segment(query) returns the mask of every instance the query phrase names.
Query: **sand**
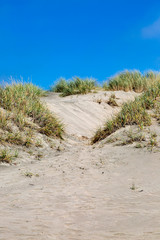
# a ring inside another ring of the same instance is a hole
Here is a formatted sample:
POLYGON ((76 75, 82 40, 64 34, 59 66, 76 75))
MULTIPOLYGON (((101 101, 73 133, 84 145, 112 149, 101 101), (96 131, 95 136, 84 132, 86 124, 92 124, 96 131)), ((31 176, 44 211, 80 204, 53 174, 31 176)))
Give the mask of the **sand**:
POLYGON ((69 135, 92 137, 95 131, 105 123, 107 119, 111 118, 114 115, 120 110, 121 105, 125 102, 131 101, 140 94, 133 92, 127 92, 121 91, 109 92, 104 91, 96 93, 92 93, 85 95, 77 95, 69 96, 64 98, 59 96, 59 94, 54 93, 50 93, 48 97, 43 99, 46 103, 50 110, 56 114, 62 121, 65 125, 66 131, 69 135), (116 97, 116 101, 119 107, 112 107, 106 103, 109 99, 109 97, 114 93, 116 97))
MULTIPOLYGON (((107 143, 103 142, 95 145, 89 145, 89 139, 93 133, 93 129, 103 124, 104 120, 117 112, 121 108, 113 108, 106 105, 104 92, 101 93, 61 98, 56 94, 51 94, 46 98, 41 100, 46 102, 51 111, 54 111, 64 121, 67 134, 63 143, 59 143, 61 147, 50 149, 46 148, 43 158, 37 160, 23 153, 16 161, 17 165, 0 165, 0 195, 1 199, 0 210, 0 240, 6 240, 10 239, 15 240, 107 240, 114 239, 129 240, 127 239, 141 240, 160 239, 160 183, 160 174, 159 174, 160 162, 159 147, 154 151, 150 151, 146 148, 138 149, 134 148, 133 145, 117 146, 113 143, 107 143), (104 103, 99 104, 92 100, 104 96, 104 103), (33 177, 25 177, 26 172, 32 173, 33 177)), ((123 102, 134 98, 135 93, 116 92, 117 101, 119 105, 123 102)), ((156 125, 152 128, 158 131, 159 127, 156 125)), ((122 131, 118 134, 122 137, 122 131)))

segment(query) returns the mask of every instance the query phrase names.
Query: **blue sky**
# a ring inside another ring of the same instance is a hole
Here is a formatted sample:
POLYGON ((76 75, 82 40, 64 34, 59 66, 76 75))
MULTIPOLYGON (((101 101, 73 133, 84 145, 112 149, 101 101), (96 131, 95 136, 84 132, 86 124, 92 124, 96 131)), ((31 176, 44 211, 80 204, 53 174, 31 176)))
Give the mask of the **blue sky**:
POLYGON ((21 77, 25 80, 32 79, 32 82, 46 89, 51 85, 60 77, 71 78, 72 76, 89 77, 94 77, 100 82, 120 71, 127 69, 137 69, 143 72, 149 69, 160 70, 160 1, 152 0, 114 0, 110 1, 104 0, 0 0, 0 80, 6 80, 10 76, 17 79, 21 77))

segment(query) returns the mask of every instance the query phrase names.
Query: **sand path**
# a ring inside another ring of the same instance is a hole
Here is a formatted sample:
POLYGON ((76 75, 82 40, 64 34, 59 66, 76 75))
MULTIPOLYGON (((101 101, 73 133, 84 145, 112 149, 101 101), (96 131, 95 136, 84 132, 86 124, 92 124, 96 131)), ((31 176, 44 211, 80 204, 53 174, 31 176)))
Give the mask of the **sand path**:
MULTIPOLYGON (((87 144, 87 140, 80 140, 72 135, 69 135, 66 139, 62 149, 58 151, 54 149, 46 152, 45 156, 39 162, 32 159, 19 159, 19 164, 15 166, 0 166, 0 240, 6 240, 10 239, 15 240, 107 240, 114 239, 129 240, 127 239, 141 240, 160 239, 160 176, 159 172, 160 162, 160 158, 159 153, 151 153, 143 149, 135 149, 131 146, 116 147, 111 144, 107 144, 101 147, 99 145, 91 146, 87 144), (30 178, 23 176, 26 171, 32 172, 35 175, 30 178), (135 184, 136 190, 129 189, 133 183, 135 184), (39 177, 35 176, 37 173, 39 177)), ((68 134, 73 130, 66 126, 68 134)), ((77 134, 85 135, 82 131, 77 134)), ((49 97, 49 103, 51 104, 51 97, 49 97)))

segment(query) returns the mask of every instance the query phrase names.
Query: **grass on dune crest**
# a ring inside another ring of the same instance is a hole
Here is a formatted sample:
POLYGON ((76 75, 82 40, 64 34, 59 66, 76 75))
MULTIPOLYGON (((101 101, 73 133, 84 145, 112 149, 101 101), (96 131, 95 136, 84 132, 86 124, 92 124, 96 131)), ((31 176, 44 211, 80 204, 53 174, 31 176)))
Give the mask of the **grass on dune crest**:
POLYGON ((81 94, 86 94, 90 92, 92 92, 92 90, 102 89, 108 91, 121 91, 119 90, 128 91, 134 91, 140 93, 147 90, 149 87, 153 86, 156 82, 160 81, 160 73, 150 71, 144 74, 138 71, 130 71, 126 70, 114 76, 109 79, 109 82, 105 82, 102 87, 99 87, 97 83, 94 79, 90 78, 82 79, 78 77, 76 77, 70 80, 69 81, 62 78, 54 85, 52 86, 50 90, 54 92, 58 92, 62 94, 60 95, 63 97, 70 95, 81 94))
POLYGON ((51 91, 56 92, 62 93, 61 94, 62 98, 63 97, 71 95, 80 94, 85 94, 89 93, 97 88, 97 84, 95 80, 90 78, 85 79, 81 79, 78 77, 76 77, 69 81, 64 80, 66 79, 61 78, 55 85, 51 87, 51 91))
POLYGON ((107 121, 103 129, 98 129, 97 131, 91 140, 92 144, 97 142, 98 141, 102 140, 114 132, 122 127, 124 127, 127 125, 137 125, 141 128, 143 128, 143 126, 151 125, 151 117, 147 111, 147 110, 152 109, 156 106, 156 98, 160 96, 160 82, 158 82, 153 86, 151 87, 139 97, 136 98, 133 102, 125 103, 122 107, 121 111, 114 117, 111 120, 107 121))
POLYGON ((21 133, 18 135, 13 137, 10 129, 9 124, 15 124, 21 132, 26 127, 27 131, 31 130, 34 124, 38 125, 37 131, 46 135, 49 136, 62 138, 63 128, 61 124, 57 119, 46 107, 46 106, 41 103, 40 98, 46 94, 43 90, 34 85, 29 83, 25 84, 21 83, 13 83, 10 85, 6 85, 5 87, 1 87, 0 90, 0 129, 8 131, 8 142, 10 141, 19 143, 21 138, 20 135, 22 135, 21 133))
POLYGON ((146 91, 149 87, 154 86, 154 84, 158 81, 160 81, 160 74, 152 71, 148 72, 145 74, 144 75, 142 74, 138 71, 124 71, 109 79, 109 83, 104 83, 103 88, 106 90, 110 90, 117 91, 121 90, 126 91, 130 91, 141 92, 146 91))

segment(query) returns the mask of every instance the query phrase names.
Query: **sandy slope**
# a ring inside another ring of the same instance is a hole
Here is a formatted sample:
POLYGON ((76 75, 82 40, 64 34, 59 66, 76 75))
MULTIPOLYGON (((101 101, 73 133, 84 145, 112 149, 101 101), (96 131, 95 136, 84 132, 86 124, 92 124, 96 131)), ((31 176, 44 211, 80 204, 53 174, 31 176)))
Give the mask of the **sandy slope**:
MULTIPOLYGON (((43 99, 47 104, 50 110, 54 112, 64 122, 66 129, 67 133, 78 136, 84 136, 89 137, 93 136, 94 131, 96 131, 98 127, 103 126, 104 122, 114 114, 119 111, 120 107, 111 107, 106 102, 109 98, 113 92, 103 92, 105 91, 97 93, 92 93, 85 95, 79 95, 69 96, 64 98, 58 96, 60 95, 55 93, 51 93, 48 97, 43 99)), ((117 104, 120 106, 125 102, 130 101, 134 99, 134 97, 138 95, 134 92, 115 91, 116 99, 117 104)))
MULTIPOLYGON (((116 239, 127 240, 131 239, 138 240, 160 239, 160 176, 159 172, 160 164, 160 157, 158 147, 155 151, 149 152, 147 148, 139 149, 135 149, 132 145, 124 146, 116 146, 112 143, 108 144, 97 144, 93 146, 89 145, 87 140, 81 140, 70 134, 90 136, 90 133, 84 125, 83 129, 78 130, 78 126, 73 121, 73 125, 66 125, 68 136, 63 144, 59 148, 44 150, 44 156, 40 161, 21 155, 18 160, 16 165, 9 166, 3 165, 0 166, 0 195, 1 199, 0 210, 0 240, 7 240, 9 239, 16 240, 96 240, 116 239), (35 174, 30 178, 23 176, 26 171, 35 174), (133 183, 135 184, 135 190, 130 189, 133 183), (39 173, 39 177, 34 176, 39 173)), ((54 95, 47 98, 48 106, 52 109, 56 109, 63 121, 67 123, 67 116, 64 110, 69 108, 71 113, 68 117, 73 117, 73 109, 80 105, 82 110, 83 103, 80 99, 86 98, 91 96, 85 96, 77 97, 78 103, 76 101, 76 95, 72 98, 61 99, 54 95), (71 100, 75 100, 76 103, 71 104, 71 100), (73 105, 73 108, 68 106, 73 105)), ((85 118, 86 110, 83 114, 79 115, 76 120, 85 118)), ((155 125, 155 129, 157 132, 160 128, 155 125)), ((95 125, 102 122, 96 122, 94 116, 95 125)), ((98 104, 97 109, 102 106, 98 104)))

